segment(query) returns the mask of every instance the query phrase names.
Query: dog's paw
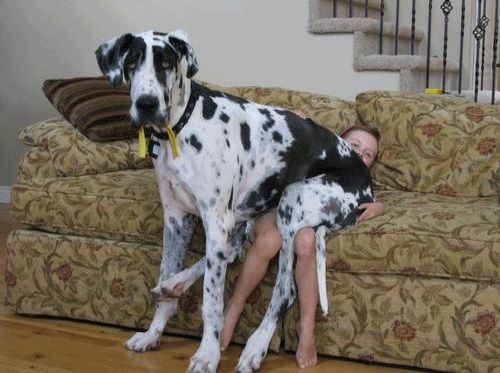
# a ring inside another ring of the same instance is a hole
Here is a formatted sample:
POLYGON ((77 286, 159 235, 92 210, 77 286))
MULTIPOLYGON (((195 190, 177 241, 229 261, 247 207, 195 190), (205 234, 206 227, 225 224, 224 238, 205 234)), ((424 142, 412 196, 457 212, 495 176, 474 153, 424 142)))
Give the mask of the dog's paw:
POLYGON ((184 290, 184 282, 176 283, 172 283, 169 281, 165 281, 158 285, 154 288, 150 290, 151 295, 154 302, 167 301, 179 298, 182 294, 184 290))
POLYGON ((270 327, 264 328, 262 324, 252 335, 248 340, 244 349, 241 355, 236 369, 238 373, 250 373, 259 369, 262 361, 267 354, 268 347, 274 330, 274 328, 270 327))
POLYGON ((265 347, 252 348, 248 348, 248 342, 247 346, 244 350, 239 360, 236 370, 239 373, 251 373, 259 369, 262 361, 267 353, 267 348, 265 347))
MULTIPOLYGON (((200 347, 196 353, 196 354, 192 356, 190 360, 190 364, 188 370, 189 373, 215 373, 219 362, 220 357, 220 353, 212 353, 205 351, 200 347)), ((219 351, 218 346, 216 351, 219 351)))
POLYGON ((125 343, 125 347, 130 350, 137 352, 141 352, 142 353, 149 350, 157 349, 160 344, 161 334, 154 332, 146 331, 148 332, 139 332, 137 333, 125 343))

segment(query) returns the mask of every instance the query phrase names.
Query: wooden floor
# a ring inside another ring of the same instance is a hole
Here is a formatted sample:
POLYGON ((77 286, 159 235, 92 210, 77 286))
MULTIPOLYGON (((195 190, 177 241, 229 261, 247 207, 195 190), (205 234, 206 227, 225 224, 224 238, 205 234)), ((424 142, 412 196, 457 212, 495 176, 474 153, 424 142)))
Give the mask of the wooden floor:
MULTIPOLYGON (((173 373, 185 371, 189 363, 189 357, 195 352, 199 341, 194 339, 164 336, 160 350, 141 354, 126 350, 122 343, 132 335, 131 330, 72 321, 44 318, 29 318, 14 315, 7 311, 2 301, 0 305, 0 372, 90 372, 94 373, 105 372, 164 372, 173 373)), ((318 367, 302 370, 296 368, 294 355, 289 353, 274 354, 270 352, 262 365, 261 372, 286 372, 345 373, 349 372, 378 373, 414 372, 414 370, 397 369, 392 367, 377 365, 370 365, 320 356, 318 367)), ((2 280, 0 280, 0 299, 4 299, 5 285, 3 279, 5 264, 5 244, 8 233, 17 227, 9 218, 8 205, 0 203, 0 271, 2 280)), ((242 349, 238 346, 232 346, 222 356, 218 372, 233 372, 242 349)))

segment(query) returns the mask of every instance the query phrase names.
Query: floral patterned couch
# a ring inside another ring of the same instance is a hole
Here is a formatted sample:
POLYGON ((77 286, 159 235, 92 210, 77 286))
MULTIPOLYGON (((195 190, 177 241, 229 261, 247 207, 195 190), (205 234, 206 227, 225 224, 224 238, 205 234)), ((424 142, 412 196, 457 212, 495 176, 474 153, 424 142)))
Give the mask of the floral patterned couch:
MULTIPOLYGON (((336 132, 356 122, 368 123, 378 127, 382 137, 378 161, 372 169, 377 198, 385 203, 385 213, 377 218, 329 236, 327 264, 329 316, 317 318, 318 351, 322 354, 450 371, 479 372, 500 371, 500 244, 498 196, 499 172, 500 107, 482 106, 437 96, 392 92, 373 91, 362 93, 352 102, 321 95, 272 88, 234 87, 226 91, 258 101, 302 111, 316 121, 336 132)), ((154 286, 158 272, 162 226, 162 211, 150 161, 138 159, 135 151, 136 140, 96 143, 87 139, 63 119, 51 119, 31 125, 20 133, 20 140, 30 148, 19 165, 18 180, 11 191, 11 212, 16 221, 28 227, 10 233, 7 247, 6 286, 6 305, 19 314, 60 316, 139 328, 148 327, 153 311, 148 289, 154 286)), ((269 300, 276 268, 274 264, 263 282, 251 296, 235 332, 234 341, 244 343, 262 317, 269 300)), ((199 282, 180 299, 180 311, 168 331, 190 335, 200 335, 202 324, 200 313, 201 286, 199 282)), ((289 311, 273 337, 271 350, 294 350, 298 344, 294 326, 299 315, 296 303, 289 311)), ((200 225, 195 233, 188 258, 191 263, 202 255, 204 237, 200 225)), ((230 294, 237 276, 239 263, 228 269, 226 295, 230 294)))

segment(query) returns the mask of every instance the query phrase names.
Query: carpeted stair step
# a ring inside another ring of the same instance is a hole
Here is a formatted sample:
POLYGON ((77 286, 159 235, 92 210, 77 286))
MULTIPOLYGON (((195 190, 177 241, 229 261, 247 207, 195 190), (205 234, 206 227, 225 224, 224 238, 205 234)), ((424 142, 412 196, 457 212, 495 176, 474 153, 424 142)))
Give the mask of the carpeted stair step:
MULTIPOLYGON (((312 0, 310 3, 310 20, 317 20, 317 19, 333 17, 334 9, 333 0, 312 0)), ((365 0, 352 0, 352 12, 351 17, 365 17, 365 0)), ((337 18, 345 18, 349 17, 349 0, 337 0, 336 15, 337 18)), ((368 0, 367 6, 368 10, 368 18, 378 19, 380 14, 380 0, 368 0)))

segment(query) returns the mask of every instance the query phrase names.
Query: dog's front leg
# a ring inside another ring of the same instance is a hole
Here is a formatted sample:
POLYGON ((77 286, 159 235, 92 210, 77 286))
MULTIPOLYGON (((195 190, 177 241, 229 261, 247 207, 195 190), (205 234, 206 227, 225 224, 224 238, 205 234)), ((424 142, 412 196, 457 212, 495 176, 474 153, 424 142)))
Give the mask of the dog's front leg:
POLYGON ((203 336, 200 346, 195 354, 191 359, 188 371, 191 373, 204 373, 215 372, 219 363, 220 355, 219 337, 223 321, 223 299, 225 275, 231 248, 229 244, 229 235, 232 231, 234 227, 234 219, 230 216, 223 216, 220 218, 215 214, 207 214, 203 219, 205 227, 206 237, 206 261, 203 292, 203 304, 202 311, 204 326, 203 336))
MULTIPOLYGON (((163 247, 162 258, 160 268, 159 283, 163 282, 182 269, 184 261, 187 247, 191 241, 194 225, 194 216, 183 212, 172 207, 165 208, 164 220, 163 247)), ((177 310, 178 302, 177 298, 167 301, 161 301, 156 303, 156 311, 152 323, 147 331, 137 333, 125 343, 126 347, 131 350, 138 352, 144 352, 158 347, 160 342, 161 336, 166 326, 167 321, 174 315, 177 310)))

